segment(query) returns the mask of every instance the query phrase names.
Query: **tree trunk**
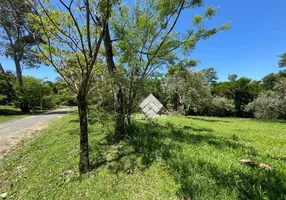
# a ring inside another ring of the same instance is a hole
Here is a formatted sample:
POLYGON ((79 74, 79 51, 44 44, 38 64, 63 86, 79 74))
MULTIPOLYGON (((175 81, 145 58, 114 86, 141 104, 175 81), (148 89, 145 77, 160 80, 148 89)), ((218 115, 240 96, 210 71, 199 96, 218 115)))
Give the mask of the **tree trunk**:
MULTIPOLYGON (((127 124, 130 125, 131 123, 131 113, 133 112, 134 106, 134 100, 136 97, 136 95, 138 91, 134 88, 131 87, 128 95, 130 96, 128 96, 129 100, 127 106, 126 112, 127 124)), ((132 86, 131 84, 130 86, 132 86)))
POLYGON ((105 54, 108 70, 113 79, 114 91, 114 99, 115 113, 116 121, 114 138, 116 142, 118 142, 125 137, 125 120, 124 109, 123 92, 119 82, 115 79, 116 77, 116 69, 113 57, 112 41, 110 36, 110 32, 108 22, 106 25, 106 30, 104 35, 103 38, 105 49, 105 54))
POLYGON ((130 82, 129 87, 128 98, 128 102, 126 110, 127 125, 129 126, 131 123, 131 114, 133 106, 133 100, 135 97, 136 91, 134 91, 133 85, 134 75, 133 69, 130 73, 130 82))
POLYGON ((124 139, 126 133, 125 130, 125 119, 124 108, 123 93, 121 88, 119 88, 115 96, 115 115, 116 119, 115 130, 115 134, 114 136, 115 142, 119 142, 120 140, 124 139))
POLYGON ((77 97, 78 105, 78 109, 80 124, 80 155, 79 166, 79 170, 81 174, 86 173, 90 170, 89 157, 88 135, 88 131, 87 110, 87 102, 86 97, 79 94, 77 97))
POLYGON ((132 105, 130 104, 128 104, 126 116, 127 120, 127 125, 129 126, 131 123, 131 119, 132 105))
POLYGON ((28 104, 25 102, 21 102, 19 106, 19 108, 20 108, 22 112, 26 113, 30 113, 30 110, 28 104))
MULTIPOLYGON (((23 81, 22 72, 20 61, 16 58, 14 58, 14 60, 16 68, 16 73, 18 82, 20 86, 20 92, 23 93, 22 89, 23 85, 23 81)), ((20 103, 19 108, 20 108, 22 112, 29 113, 30 111, 28 103, 24 100, 21 102, 20 103)))
POLYGON ((14 60, 16 68, 16 71, 17 79, 21 88, 23 85, 22 71, 20 61, 19 60, 15 58, 14 60))

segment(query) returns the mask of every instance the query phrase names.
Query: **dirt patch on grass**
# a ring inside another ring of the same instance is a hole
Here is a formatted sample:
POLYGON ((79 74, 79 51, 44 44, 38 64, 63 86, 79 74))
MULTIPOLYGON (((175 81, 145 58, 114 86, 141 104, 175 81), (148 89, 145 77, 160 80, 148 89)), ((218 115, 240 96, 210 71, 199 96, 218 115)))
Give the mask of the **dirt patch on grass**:
POLYGON ((33 127, 23 130, 24 131, 19 131, 12 134, 10 134, 6 136, 0 136, 0 159, 4 157, 8 156, 9 153, 14 150, 18 147, 22 145, 24 140, 30 139, 35 137, 42 133, 42 130, 48 127, 48 124, 38 123, 37 125, 36 123, 33 127))

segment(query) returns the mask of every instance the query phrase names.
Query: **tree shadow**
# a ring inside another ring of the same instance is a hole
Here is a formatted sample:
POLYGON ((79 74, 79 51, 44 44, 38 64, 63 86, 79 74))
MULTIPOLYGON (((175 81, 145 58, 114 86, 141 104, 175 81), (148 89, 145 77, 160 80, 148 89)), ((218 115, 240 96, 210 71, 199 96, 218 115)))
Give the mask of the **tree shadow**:
POLYGON ((208 122, 222 122, 229 123, 232 121, 217 119, 208 119, 195 117, 189 116, 186 117, 194 120, 196 120, 208 122))
POLYGON ((74 111, 71 110, 56 110, 47 112, 47 110, 36 110, 36 112, 32 113, 33 112, 29 113, 25 113, 21 111, 21 110, 0 108, 0 116, 11 116, 20 115, 18 116, 23 115, 49 115, 62 114, 66 114, 74 111))
POLYGON ((253 119, 249 119, 256 122, 271 123, 277 123, 286 124, 286 120, 283 120, 281 119, 282 120, 278 119, 273 120, 267 119, 269 120, 265 119, 259 119, 251 118, 253 119))
POLYGON ((187 130, 197 131, 195 132, 199 131, 200 133, 200 131, 213 132, 213 129, 205 128, 196 128, 189 126, 184 126, 183 128, 187 130))
POLYGON ((227 188, 235 190, 237 193, 237 199, 285 199, 286 195, 286 176, 279 171, 273 170, 269 171, 265 171, 262 169, 254 169, 246 171, 240 170, 238 168, 234 168, 229 171, 222 169, 217 165, 203 160, 195 160, 197 161, 173 162, 172 165, 172 173, 175 174, 175 180, 181 183, 181 189, 179 192, 180 195, 187 195, 194 196, 196 192, 192 189, 199 188, 198 183, 195 183, 192 181, 191 170, 187 170, 192 167, 196 167, 203 170, 196 170, 201 175, 206 176, 216 183, 216 185, 223 188, 227 188))
POLYGON ((56 111, 52 111, 48 112, 42 114, 45 115, 51 115, 62 114, 66 114, 74 111, 70 110, 54 110, 56 111))
POLYGON ((148 169, 154 163, 161 159, 166 165, 166 171, 181 187, 177 193, 178 199, 186 196, 195 197, 199 195, 203 190, 199 183, 193 181, 194 172, 206 177, 214 181, 217 187, 224 188, 238 192, 239 199, 262 199, 266 197, 270 199, 285 199, 286 189, 286 176, 281 172, 275 169, 268 171, 257 169, 246 170, 247 166, 242 170, 239 168, 234 168, 229 171, 227 171, 215 164, 202 160, 203 158, 196 159, 177 153, 184 151, 183 148, 190 144, 199 145, 197 144, 208 145, 220 150, 231 151, 246 156, 259 156, 258 152, 252 147, 245 144, 245 142, 236 137, 230 137, 228 138, 215 135, 212 129, 206 129, 202 127, 192 127, 190 126, 178 127, 170 123, 162 124, 155 122, 138 121, 131 124, 128 128, 128 138, 117 145, 112 144, 112 138, 109 134, 102 140, 92 147, 92 153, 95 159, 92 159, 92 168, 97 169, 103 166, 108 166, 110 172, 115 174, 122 173, 131 174, 148 169))
POLYGON ((0 108, 0 116, 8 116, 12 115, 10 116, 17 115, 24 115, 28 113, 24 113, 20 110, 5 109, 0 108))

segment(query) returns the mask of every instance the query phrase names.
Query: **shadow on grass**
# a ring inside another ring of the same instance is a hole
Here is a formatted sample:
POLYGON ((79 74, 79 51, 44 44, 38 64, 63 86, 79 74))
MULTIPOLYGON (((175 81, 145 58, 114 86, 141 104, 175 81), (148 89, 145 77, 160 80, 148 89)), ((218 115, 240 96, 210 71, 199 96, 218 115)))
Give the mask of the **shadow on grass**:
POLYGON ((258 119, 252 118, 254 119, 249 119, 256 122, 271 123, 277 123, 286 124, 286 120, 281 120, 277 119, 273 120, 267 119, 269 120, 265 119, 258 119))
POLYGON ((34 112, 26 113, 22 112, 19 108, 19 110, 13 109, 6 109, 0 108, 0 116, 13 116, 30 115, 49 115, 62 114, 66 114, 74 111, 70 110, 56 110, 52 111, 44 110, 36 110, 36 112, 32 113, 34 112))
POLYGON ((190 130, 198 132, 204 131, 209 132, 213 132, 213 129, 203 128, 196 128, 189 126, 184 126, 183 128, 187 130, 190 130))
POLYGON ((1 115, 4 116, 10 116, 21 115, 25 115, 28 113, 24 113, 20 110, 8 109, 1 109, 0 107, 0 117, 1 115))
MULTIPOLYGON (((227 138, 214 135, 212 129, 198 128, 187 126, 181 128, 169 123, 163 125, 155 122, 135 122, 128 128, 129 138, 117 146, 111 144, 111 137, 109 135, 97 145, 97 149, 93 148, 92 153, 100 152, 93 161, 92 167, 95 169, 107 164, 111 172, 117 174, 121 172, 128 174, 136 173, 136 171, 143 171, 148 168, 155 162, 162 161, 166 172, 181 186, 177 194, 178 198, 189 196, 193 198, 200 197, 201 194, 208 193, 204 187, 210 191, 208 183, 204 183, 193 181, 196 174, 214 182, 217 188, 211 190, 212 193, 221 193, 220 188, 224 188, 229 191, 235 191, 239 199, 285 199, 286 189, 286 176, 281 172, 276 170, 266 171, 259 169, 250 169, 245 166, 244 170, 238 168, 234 168, 229 171, 227 171, 218 165, 205 161, 203 155, 197 156, 184 154, 184 147, 191 144, 200 145, 208 145, 221 150, 237 152, 243 155, 255 156, 259 154, 253 147, 245 145, 244 142, 232 137, 227 138)), ((205 155, 210 157, 213 155, 205 155)))
POLYGON ((186 117, 194 120, 198 120, 208 122, 223 122, 228 123, 232 121, 217 119, 208 119, 196 117, 188 116, 186 117))
POLYGON ((52 111, 43 113, 43 115, 49 115, 62 114, 66 114, 74 111, 71 110, 56 110, 52 111))
MULTIPOLYGON (((209 177, 217 186, 237 191, 237 199, 279 199, 283 200, 286 196, 286 188, 285 181, 286 176, 280 172, 275 170, 269 171, 265 171, 261 169, 256 169, 245 171, 240 170, 235 168, 230 171, 223 170, 218 166, 208 162, 201 160, 197 160, 195 165, 202 170, 198 170, 199 174, 209 177)), ((193 191, 200 188, 198 184, 192 181, 193 176, 188 176, 189 172, 187 167, 192 167, 192 164, 186 165, 177 165, 177 162, 172 164, 173 172, 177 173, 174 170, 185 169, 180 171, 178 177, 177 175, 175 179, 181 183, 181 194, 187 194, 191 196, 195 196, 196 191, 193 191)))

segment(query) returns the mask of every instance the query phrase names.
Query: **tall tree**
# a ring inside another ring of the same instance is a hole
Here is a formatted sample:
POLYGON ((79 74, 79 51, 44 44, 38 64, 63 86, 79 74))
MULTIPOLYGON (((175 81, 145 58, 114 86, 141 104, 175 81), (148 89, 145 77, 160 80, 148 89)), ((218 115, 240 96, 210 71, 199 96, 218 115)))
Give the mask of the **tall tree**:
POLYGON ((92 90, 91 85, 92 78, 97 72, 98 68, 104 66, 101 61, 100 50, 105 33, 109 16, 111 12, 112 2, 108 0, 95 1, 91 0, 71 0, 67 1, 59 0, 59 7, 55 8, 52 4, 46 3, 46 1, 37 0, 39 8, 33 10, 37 13, 28 19, 34 24, 34 29, 39 30, 46 44, 38 44, 42 60, 47 64, 53 66, 56 71, 60 74, 72 91, 76 94, 77 98, 78 109, 80 125, 80 152, 79 169, 81 173, 85 173, 90 170, 89 157, 88 132, 88 93, 92 90))
POLYGON ((228 80, 231 82, 237 81, 236 80, 238 76, 237 74, 229 74, 228 76, 228 80))
POLYGON ((207 68, 202 70, 203 73, 205 77, 208 82, 209 83, 211 84, 216 83, 216 82, 218 79, 217 73, 213 67, 209 68, 207 68))
MULTIPOLYGON (((0 36, 1 40, 0 45, 0 53, 10 58, 14 61, 16 69, 16 73, 17 77, 20 87, 24 86, 23 85, 22 70, 23 67, 36 67, 39 61, 35 47, 36 40, 40 41, 40 37, 37 36, 35 37, 26 30, 31 28, 31 24, 27 20, 27 14, 32 12, 32 7, 27 1, 17 0, 0 0, 0 30, 1 28, 0 36)), ((21 102, 20 106, 21 110, 25 112, 29 112, 27 102, 21 102)))
POLYGON ((249 102, 253 101, 254 96, 253 96, 251 84, 251 79, 244 77, 242 77, 240 78, 234 82, 232 89, 234 96, 234 102, 236 110, 236 116, 241 117, 249 117, 248 113, 244 113, 245 107, 249 102))
POLYGON ((195 16, 191 21, 190 28, 185 30, 185 33, 180 33, 176 31, 176 26, 182 13, 186 11, 201 7, 203 6, 203 0, 174 0, 176 1, 163 0, 153 1, 155 0, 141 1, 139 0, 129 7, 122 4, 118 9, 117 15, 113 16, 111 23, 111 32, 114 37, 111 44, 117 47, 115 54, 118 66, 126 71, 122 92, 125 92, 125 99, 124 103, 126 110, 127 121, 130 122, 130 114, 137 105, 136 99, 141 92, 141 87, 145 79, 153 74, 156 70, 161 69, 180 62, 188 63, 189 66, 194 66, 198 62, 195 60, 184 60, 185 56, 189 55, 195 47, 198 40, 206 39, 220 31, 228 29, 229 25, 225 24, 216 28, 208 28, 204 25, 204 21, 212 18, 216 13, 216 9, 212 7, 208 7, 205 12, 200 15, 195 16), (181 58, 179 55, 183 55, 181 58))
POLYGON ((114 108, 116 120, 115 125, 115 131, 114 138, 115 142, 118 142, 125 137, 125 120, 123 92, 122 83, 123 77, 123 73, 120 73, 120 69, 115 65, 114 58, 113 46, 111 36, 111 32, 109 26, 109 21, 107 21, 103 38, 105 50, 105 55, 108 71, 113 83, 114 108))
POLYGON ((171 67, 168 72, 166 76, 167 87, 170 95, 173 97, 173 101, 175 110, 177 110, 180 105, 184 105, 185 114, 190 114, 190 111, 197 113, 204 106, 206 101, 210 100, 210 88, 208 83, 202 71, 196 72, 187 68, 183 67, 171 67))
POLYGON ((263 90, 273 90, 275 86, 275 85, 278 81, 278 77, 279 79, 278 75, 274 73, 271 73, 262 78, 262 82, 261 86, 263 90))

